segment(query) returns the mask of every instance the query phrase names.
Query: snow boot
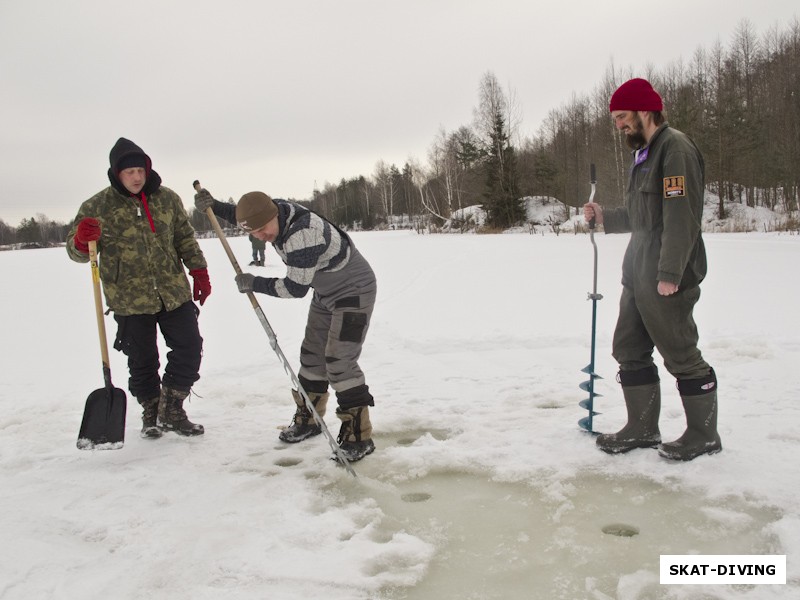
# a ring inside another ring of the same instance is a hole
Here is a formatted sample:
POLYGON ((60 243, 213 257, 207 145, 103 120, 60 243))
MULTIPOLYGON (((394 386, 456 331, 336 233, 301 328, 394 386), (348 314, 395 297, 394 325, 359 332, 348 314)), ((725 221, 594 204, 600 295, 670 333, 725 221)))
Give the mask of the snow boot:
POLYGON ((615 454, 627 452, 637 448, 648 448, 657 446, 661 441, 658 424, 661 403, 660 382, 655 365, 635 371, 620 371, 619 375, 627 410, 627 424, 617 433, 599 435, 596 440, 597 447, 607 453, 615 454))
POLYGON ((172 431, 181 435, 189 436, 204 435, 204 426, 192 423, 188 418, 183 406, 183 402, 189 394, 189 390, 179 390, 167 387, 163 387, 158 407, 158 426, 164 431, 172 431))
POLYGON ((248 266, 255 266, 257 265, 257 261, 255 260, 254 260, 250 262, 248 266))
MULTIPOLYGON (((371 438, 372 428, 369 416, 369 406, 360 406, 347 409, 337 408, 336 415, 342 422, 338 436, 339 448, 344 457, 350 462, 356 462, 375 451, 375 445, 371 438)), ((338 459, 338 454, 331 456, 334 460, 338 459)))
MULTIPOLYGON (((302 396, 298 391, 293 389, 292 395, 297 406, 297 408, 291 424, 279 434, 279 439, 288 443, 297 443, 311 437, 318 435, 322 432, 321 425, 315 422, 313 415, 306 406, 302 396)), ((311 393, 307 392, 308 396, 321 419, 325 414, 329 393, 311 393)))
POLYGON ((157 427, 158 405, 159 407, 160 395, 153 398, 137 397, 137 400, 142 407, 143 411, 142 416, 142 428, 140 434, 141 437, 147 439, 156 439, 162 437, 162 431, 157 427))
POLYGON ((678 380, 678 387, 686 416, 687 428, 681 437, 674 441, 662 444, 659 449, 659 456, 672 460, 689 461, 703 454, 713 454, 722 451, 721 439, 717 431, 717 380, 712 368, 710 372, 705 378, 690 380, 678 380))

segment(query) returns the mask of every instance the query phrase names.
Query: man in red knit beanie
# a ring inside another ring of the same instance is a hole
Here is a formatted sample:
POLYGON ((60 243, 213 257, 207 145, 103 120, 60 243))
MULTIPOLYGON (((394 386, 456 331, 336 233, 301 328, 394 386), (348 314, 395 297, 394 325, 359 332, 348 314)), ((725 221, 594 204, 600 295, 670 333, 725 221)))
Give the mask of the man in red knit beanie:
POLYGON ((204 427, 188 420, 183 404, 194 382, 199 379, 202 345, 197 318, 199 311, 192 299, 202 304, 212 292, 206 262, 180 198, 175 192, 161 185, 161 178, 152 168, 151 159, 138 145, 121 137, 110 151, 109 186, 82 204, 67 238, 66 246, 69 257, 76 262, 89 262, 89 242, 96 242, 99 256, 99 268, 106 302, 119 326, 114 347, 128 355, 129 389, 143 408, 142 438, 159 438, 164 430, 191 436, 204 434, 204 427), (169 348, 163 379, 159 374, 159 354, 157 344, 157 326, 169 348), (193 278, 193 290, 189 285, 183 265, 193 278))
POLYGON ((596 445, 608 454, 658 446, 661 457, 674 460, 691 460, 700 455, 717 453, 723 448, 717 429, 717 380, 714 370, 703 358, 697 345, 699 337, 692 311, 700 295, 700 284, 706 275, 707 265, 701 229, 704 194, 704 161, 699 149, 687 135, 669 127, 662 112, 663 100, 648 81, 639 78, 626 81, 612 95, 609 108, 616 127, 624 136, 633 153, 624 205, 619 208, 604 210, 594 201, 584 206, 585 219, 603 225, 606 233, 631 232, 631 238, 624 257, 620 311, 613 339, 613 354, 620 366, 619 378, 627 408, 628 423, 618 432, 597 436, 596 445), (661 402, 659 377, 653 358, 654 347, 659 351, 670 374, 675 377, 685 411, 687 427, 683 435, 673 442, 661 443, 659 420, 661 402))

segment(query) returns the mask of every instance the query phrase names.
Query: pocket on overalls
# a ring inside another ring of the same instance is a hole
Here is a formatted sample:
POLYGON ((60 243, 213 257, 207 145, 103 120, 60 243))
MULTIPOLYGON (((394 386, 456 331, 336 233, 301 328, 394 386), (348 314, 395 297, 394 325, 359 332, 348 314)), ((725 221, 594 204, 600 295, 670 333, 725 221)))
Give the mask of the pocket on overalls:
POLYGON ((365 329, 367 325, 368 317, 366 313, 361 313, 345 312, 343 315, 342 328, 339 336, 339 340, 345 342, 351 342, 358 343, 362 341, 365 329))

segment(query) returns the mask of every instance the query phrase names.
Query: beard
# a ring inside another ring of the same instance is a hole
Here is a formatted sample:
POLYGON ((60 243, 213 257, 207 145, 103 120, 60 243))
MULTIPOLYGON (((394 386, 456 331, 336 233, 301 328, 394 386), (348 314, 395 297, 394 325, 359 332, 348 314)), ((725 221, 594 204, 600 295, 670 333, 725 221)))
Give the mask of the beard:
POLYGON ((638 114, 634 114, 634 120, 631 131, 625 133, 625 140, 627 145, 634 150, 638 150, 646 145, 647 141, 644 135, 644 130, 643 123, 638 114))

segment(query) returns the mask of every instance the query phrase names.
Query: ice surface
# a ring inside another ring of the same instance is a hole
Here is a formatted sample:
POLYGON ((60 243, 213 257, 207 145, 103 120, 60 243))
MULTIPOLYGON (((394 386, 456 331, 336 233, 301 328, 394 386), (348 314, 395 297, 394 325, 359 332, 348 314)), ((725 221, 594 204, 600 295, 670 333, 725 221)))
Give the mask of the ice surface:
MULTIPOLYGON (((103 383, 89 268, 70 262, 62 249, 0 252, 0 304, 4 344, 0 388, 0 594, 2 600, 81 597, 139 599, 290 599, 361 600, 434 598, 483 599, 767 599, 800 597, 800 476, 794 460, 800 448, 797 366, 800 362, 800 316, 796 273, 800 237, 786 234, 706 234, 710 270, 696 314, 703 353, 719 374, 722 453, 683 464, 669 464, 650 449, 612 457, 596 451, 593 437, 577 428, 590 339, 592 252, 587 235, 415 235, 406 231, 352 234, 379 277, 379 299, 361 362, 377 404, 372 412, 378 451, 355 465, 357 480, 335 465, 323 438, 292 446, 277 441, 278 427, 287 425, 294 410, 287 379, 247 299, 236 291, 232 270, 217 239, 202 240, 214 289, 199 318, 205 346, 201 377, 186 408, 191 418, 207 427, 205 436, 190 439, 169 434, 158 440, 139 439, 139 406, 129 397, 126 441, 122 450, 78 451, 75 444, 86 395, 103 383), (789 582, 785 587, 659 586, 659 554, 708 553, 786 553, 789 582), (623 525, 640 530, 632 537, 609 536, 602 528, 623 525)), ((616 318, 621 259, 628 237, 600 235, 597 346, 597 430, 616 430, 626 418, 609 348, 616 318)), ((309 302, 259 298, 286 355, 296 365, 309 302)), ((662 433, 668 440, 680 435, 686 423, 673 382, 658 359, 663 383, 662 433)), ((123 355, 110 353, 115 385, 126 389, 127 371, 123 355)), ((251 256, 246 237, 230 241, 243 263, 251 256)), ((257 274, 281 275, 276 255, 257 274)))

